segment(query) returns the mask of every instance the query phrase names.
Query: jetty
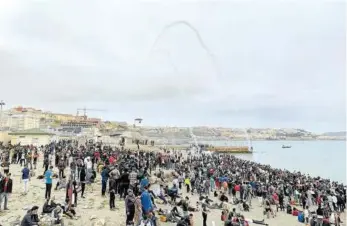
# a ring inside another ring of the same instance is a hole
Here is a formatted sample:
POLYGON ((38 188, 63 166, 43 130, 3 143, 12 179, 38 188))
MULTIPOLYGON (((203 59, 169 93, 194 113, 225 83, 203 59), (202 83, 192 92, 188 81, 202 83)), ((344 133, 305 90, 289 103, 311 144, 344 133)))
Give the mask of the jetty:
POLYGON ((252 152, 252 148, 250 148, 247 146, 211 146, 207 148, 208 151, 222 153, 239 154, 251 154, 252 152))

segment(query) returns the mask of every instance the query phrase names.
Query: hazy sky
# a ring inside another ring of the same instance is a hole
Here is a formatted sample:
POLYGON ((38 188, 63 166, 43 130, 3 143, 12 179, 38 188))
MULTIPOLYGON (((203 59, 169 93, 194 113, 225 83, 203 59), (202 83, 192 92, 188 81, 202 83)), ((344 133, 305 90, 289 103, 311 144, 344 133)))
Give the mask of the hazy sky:
POLYGON ((77 108, 84 107, 107 110, 107 112, 90 112, 90 116, 100 116, 109 120, 130 121, 136 117, 144 117, 144 124, 159 125, 208 125, 242 127, 287 127, 304 128, 315 131, 330 131, 345 130, 346 123, 345 34, 345 1, 224 1, 140 1, 63 1, 16 1, 0 0, 0 71, 1 81, 0 96, 9 106, 18 105, 31 106, 64 113, 75 113, 77 108), (195 27, 204 43, 200 43, 197 35, 187 24, 181 23, 163 30, 164 27, 177 21, 184 21, 195 27), (210 52, 203 49, 204 44, 210 52))

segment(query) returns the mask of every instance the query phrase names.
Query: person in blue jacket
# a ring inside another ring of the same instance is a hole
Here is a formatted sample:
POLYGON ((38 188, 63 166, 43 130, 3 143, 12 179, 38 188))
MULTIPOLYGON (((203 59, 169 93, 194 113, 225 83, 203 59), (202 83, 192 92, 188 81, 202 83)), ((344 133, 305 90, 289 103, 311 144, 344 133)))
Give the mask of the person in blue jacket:
POLYGON ((141 192, 145 190, 144 188, 149 185, 149 180, 145 177, 141 179, 140 184, 140 190, 141 192))
POLYGON ((143 213, 148 214, 148 213, 153 211, 153 206, 150 193, 148 191, 148 185, 147 185, 143 187, 145 188, 144 189, 141 195, 141 202, 143 213))
POLYGON ((141 195, 141 200, 142 210, 145 216, 151 219, 152 221, 153 226, 156 226, 156 222, 154 212, 154 206, 152 202, 151 196, 148 190, 149 186, 149 184, 145 186, 144 185, 144 189, 141 195))
POLYGON ((105 196, 106 189, 109 173, 109 172, 106 167, 103 167, 103 169, 101 173, 102 183, 102 196, 105 196))

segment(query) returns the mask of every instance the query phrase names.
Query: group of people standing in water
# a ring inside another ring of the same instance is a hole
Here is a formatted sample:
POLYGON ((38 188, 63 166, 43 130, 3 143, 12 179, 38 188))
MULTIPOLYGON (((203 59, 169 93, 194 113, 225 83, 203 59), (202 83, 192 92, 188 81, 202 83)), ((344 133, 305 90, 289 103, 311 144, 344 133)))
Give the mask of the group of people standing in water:
MULTIPOLYGON (((340 213, 344 213, 346 200, 346 187, 342 184, 318 177, 311 177, 302 173, 270 168, 272 167, 240 159, 228 154, 218 154, 202 153, 199 147, 177 151, 163 149, 159 151, 128 150, 125 146, 116 147, 90 142, 80 143, 74 140, 64 140, 39 147, 15 145, 0 145, 2 173, 0 184, 0 196, 8 186, 10 171, 10 164, 23 164, 22 177, 23 181, 33 176, 30 170, 37 167, 39 157, 42 156, 43 163, 43 174, 36 177, 44 180, 46 187, 44 196, 45 200, 42 209, 42 214, 48 214, 52 216, 55 224, 64 224, 63 215, 75 220, 78 197, 85 198, 86 186, 101 181, 100 195, 109 198, 109 211, 118 211, 115 204, 116 196, 124 200, 127 225, 157 225, 159 220, 173 222, 178 226, 207 225, 209 211, 221 210, 221 218, 225 226, 257 224, 266 225, 266 220, 246 219, 241 213, 249 211, 255 205, 261 205, 264 209, 264 217, 275 217, 280 210, 294 215, 298 209, 302 209, 301 213, 306 223, 312 226, 331 225, 340 225, 341 221, 340 213), (51 190, 65 189, 66 195, 65 203, 56 203, 51 190), (194 222, 193 213, 201 211, 202 222, 194 222), (259 204, 252 202, 257 196, 259 204), (53 179, 58 180, 54 186, 53 179)), ((38 206, 33 206, 22 219, 21 226, 34 225, 39 225, 38 206)))

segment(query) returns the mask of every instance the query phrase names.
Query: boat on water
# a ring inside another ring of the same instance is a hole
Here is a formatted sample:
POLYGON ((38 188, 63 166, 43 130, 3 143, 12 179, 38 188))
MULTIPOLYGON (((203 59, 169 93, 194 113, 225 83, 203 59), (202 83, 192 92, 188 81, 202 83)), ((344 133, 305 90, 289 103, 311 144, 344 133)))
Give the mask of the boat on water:
POLYGON ((282 148, 291 148, 291 146, 289 145, 282 145, 282 148))

